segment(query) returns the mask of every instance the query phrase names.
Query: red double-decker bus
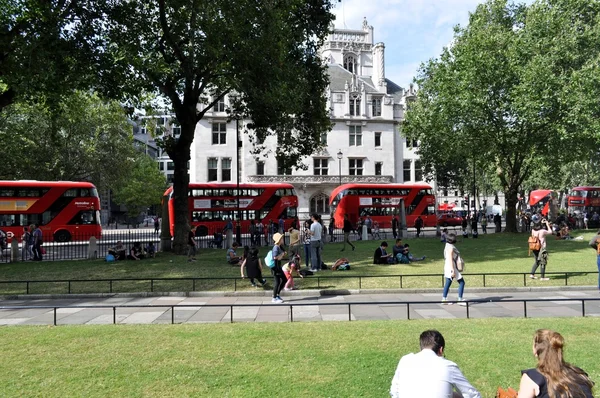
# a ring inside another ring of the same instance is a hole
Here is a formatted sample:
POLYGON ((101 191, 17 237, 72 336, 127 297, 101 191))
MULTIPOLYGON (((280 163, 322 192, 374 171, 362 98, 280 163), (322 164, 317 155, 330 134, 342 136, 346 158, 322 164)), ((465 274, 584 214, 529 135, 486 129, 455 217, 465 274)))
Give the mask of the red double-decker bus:
POLYGON ((569 194, 567 199, 569 211, 575 211, 588 212, 590 215, 595 212, 600 213, 600 187, 588 186, 574 187, 569 194))
POLYGON ((100 202, 97 190, 94 185, 88 182, 77 182, 9 181, 0 181, 0 228, 7 234, 9 238, 14 237, 20 240, 24 231, 24 227, 33 224, 39 224, 42 231, 44 241, 68 242, 74 239, 86 240, 93 236, 101 238, 102 230, 100 220, 100 202))
POLYGON ((530 208, 533 213, 537 213, 539 210, 547 218, 550 211, 550 207, 552 199, 556 199, 558 196, 556 191, 550 190, 535 190, 530 192, 529 197, 529 204, 530 208))
MULTIPOLYGON (((297 214, 298 200, 293 186, 289 184, 277 183, 260 184, 256 183, 239 184, 239 203, 242 231, 247 232, 252 220, 266 224, 271 220, 277 223, 280 219, 284 219, 285 229, 289 228, 297 214)), ((237 184, 223 183, 190 183, 188 187, 190 219, 193 226, 197 226, 197 236, 203 236, 220 231, 225 227, 228 217, 235 222, 238 218, 238 197, 237 184)), ((173 188, 169 187, 163 196, 168 200, 169 223, 171 235, 174 235, 174 201, 172 197, 173 188)))
POLYGON ((374 222, 378 222, 382 228, 391 226, 392 216, 400 214, 400 199, 404 199, 407 226, 413 226, 417 217, 421 216, 424 222, 424 226, 436 226, 435 199, 431 186, 424 184, 345 184, 334 189, 330 196, 330 209, 335 221, 336 228, 342 228, 344 216, 346 213, 351 223, 356 226, 358 219, 369 215, 374 222))

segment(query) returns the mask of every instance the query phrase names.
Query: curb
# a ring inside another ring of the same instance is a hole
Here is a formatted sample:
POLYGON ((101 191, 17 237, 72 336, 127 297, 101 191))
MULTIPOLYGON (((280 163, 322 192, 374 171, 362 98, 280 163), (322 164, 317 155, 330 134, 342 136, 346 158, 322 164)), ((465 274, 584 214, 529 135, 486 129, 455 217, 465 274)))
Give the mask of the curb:
MULTIPOLYGON (((19 295, 0 295, 0 300, 24 300, 47 299, 77 299, 100 298, 134 298, 157 297, 271 297, 271 290, 259 290, 257 291, 245 291, 233 292, 229 291, 179 292, 145 292, 123 293, 100 293, 78 294, 41 294, 19 295)), ((316 289, 288 291, 283 296, 300 297, 329 296, 349 295, 398 294, 441 293, 442 288, 424 288, 422 289, 332 289, 320 290, 316 289)), ((597 286, 550 286, 546 287, 516 287, 510 288, 506 287, 486 288, 469 288, 467 292, 478 293, 542 292, 563 291, 598 291, 597 286)), ((450 290, 456 292, 456 287, 450 290)))

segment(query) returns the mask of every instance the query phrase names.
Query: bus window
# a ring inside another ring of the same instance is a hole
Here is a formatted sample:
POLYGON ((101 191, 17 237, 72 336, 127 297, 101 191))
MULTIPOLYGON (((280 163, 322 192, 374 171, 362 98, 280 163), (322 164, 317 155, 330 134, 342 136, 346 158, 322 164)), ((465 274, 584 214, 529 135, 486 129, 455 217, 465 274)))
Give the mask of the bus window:
POLYGON ((0 189, 0 196, 3 197, 8 197, 15 196, 15 191, 14 189, 10 189, 6 188, 4 189, 0 189))
POLYGON ((77 189, 68 189, 63 193, 63 197, 77 197, 77 189))
POLYGON ((80 189, 79 197, 86 197, 90 196, 90 193, 88 189, 87 188, 84 188, 80 189))

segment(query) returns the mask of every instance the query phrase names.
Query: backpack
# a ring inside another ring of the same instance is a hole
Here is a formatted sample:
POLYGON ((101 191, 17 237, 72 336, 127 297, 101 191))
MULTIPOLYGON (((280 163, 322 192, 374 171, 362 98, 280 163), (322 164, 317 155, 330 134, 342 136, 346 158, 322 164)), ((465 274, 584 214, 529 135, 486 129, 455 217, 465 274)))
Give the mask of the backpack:
POLYGON ((265 261, 266 266, 271 269, 273 269, 275 266, 275 259, 274 261, 272 250, 268 252, 264 259, 265 261))
POLYGON ((116 260, 114 256, 115 255, 109 254, 107 254, 105 258, 105 261, 108 262, 114 262, 116 260))
POLYGON ((540 239, 532 235, 528 239, 529 254, 533 251, 539 251, 541 248, 541 244, 540 239))

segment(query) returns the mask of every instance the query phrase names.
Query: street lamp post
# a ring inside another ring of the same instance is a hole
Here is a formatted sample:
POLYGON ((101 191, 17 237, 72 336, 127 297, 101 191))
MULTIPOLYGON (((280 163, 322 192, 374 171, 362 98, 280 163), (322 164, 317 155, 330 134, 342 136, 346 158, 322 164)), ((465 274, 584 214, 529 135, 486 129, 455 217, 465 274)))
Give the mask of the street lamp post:
POLYGON ((339 181, 339 185, 343 184, 342 183, 341 168, 341 163, 343 155, 343 154, 340 149, 337 154, 338 162, 339 181))

